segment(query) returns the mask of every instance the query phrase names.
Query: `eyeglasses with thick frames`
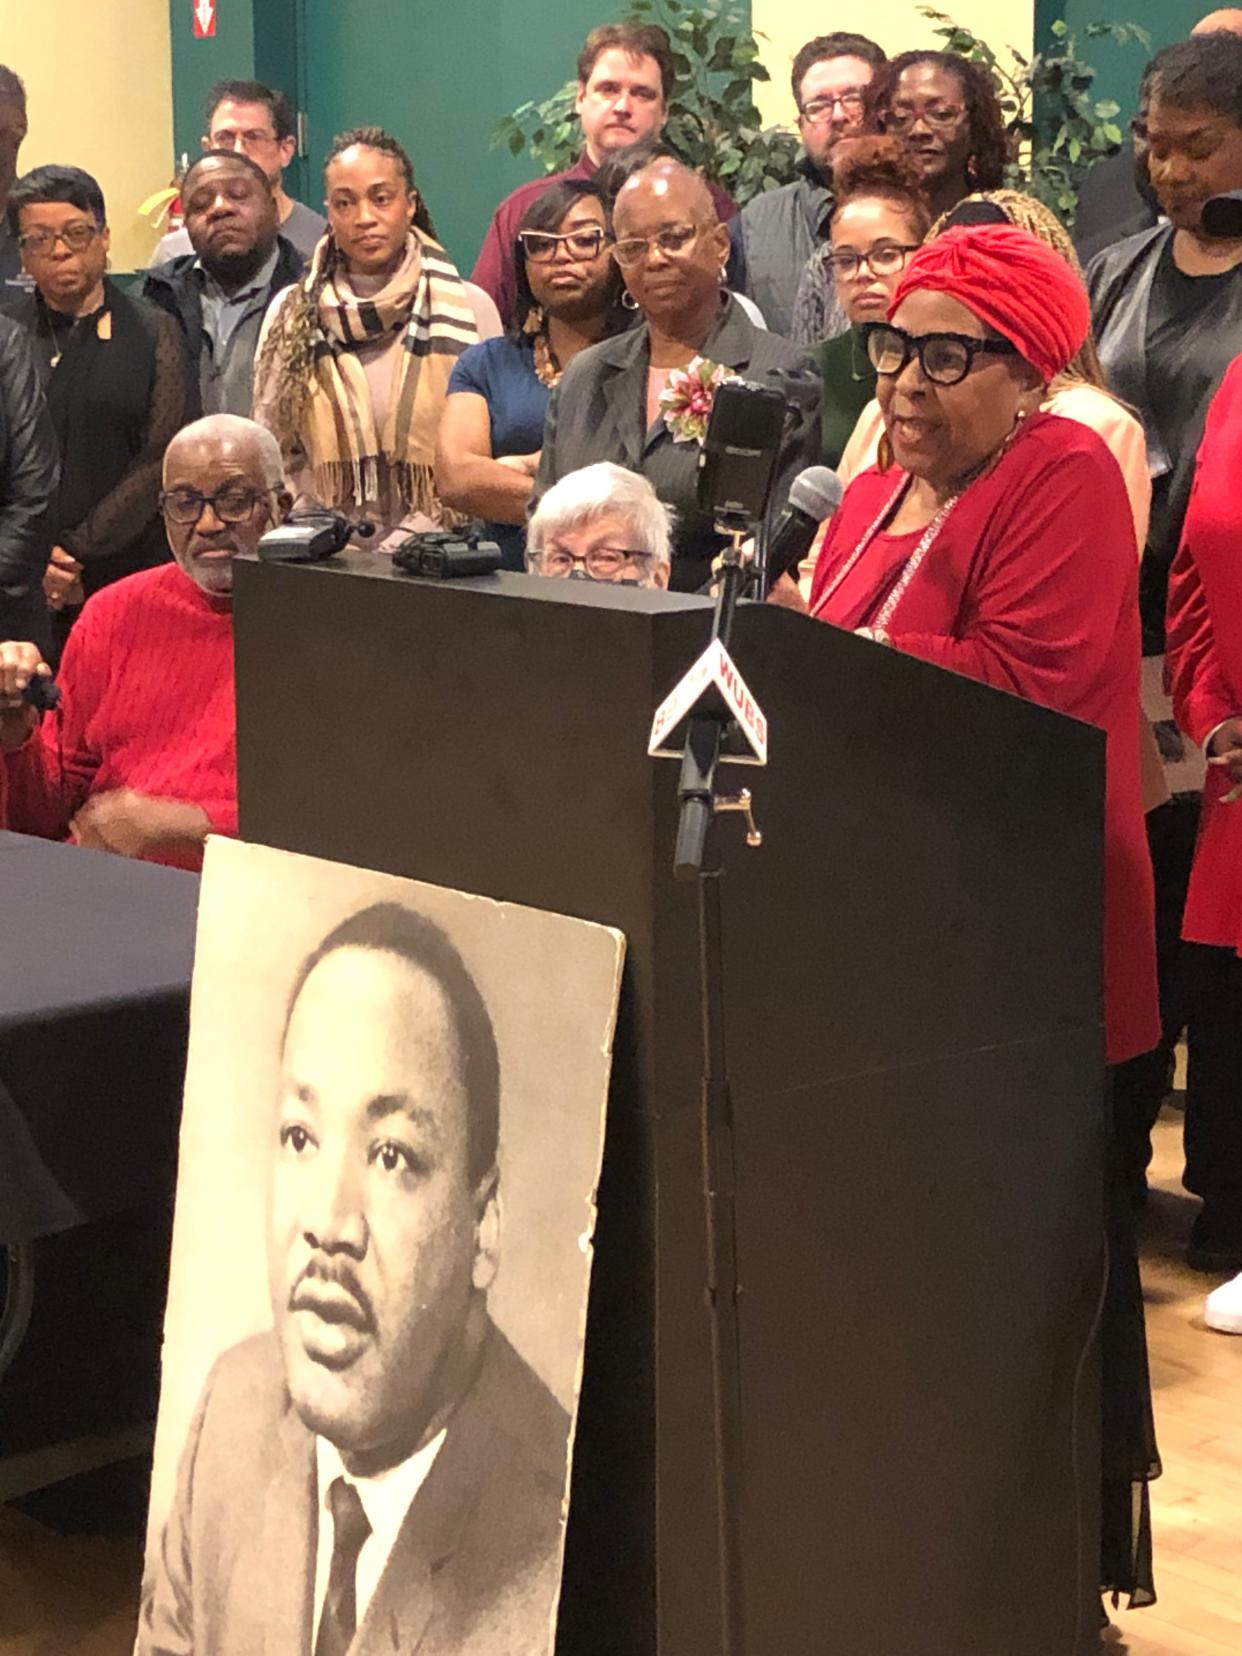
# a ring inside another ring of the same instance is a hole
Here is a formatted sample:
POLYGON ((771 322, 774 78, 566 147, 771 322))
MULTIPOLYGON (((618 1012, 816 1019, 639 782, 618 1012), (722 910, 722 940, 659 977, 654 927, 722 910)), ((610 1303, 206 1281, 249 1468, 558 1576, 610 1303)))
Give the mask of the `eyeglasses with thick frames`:
POLYGON ((590 579, 605 581, 613 581, 624 568, 629 566, 645 573, 654 555, 643 550, 601 546, 580 555, 558 547, 549 548, 540 555, 540 569, 545 575, 567 577, 581 567, 590 579))
POLYGON ((159 504, 167 520, 182 526, 196 525, 209 504, 217 517, 222 523, 239 523, 247 520, 260 502, 268 499, 272 491, 257 489, 249 485, 235 482, 223 484, 213 495, 205 495, 193 487, 184 486, 160 493, 159 504))
POLYGON ((621 266, 636 266, 648 257, 653 245, 668 257, 675 257, 686 252, 705 226, 698 224, 682 224, 665 227, 652 236, 626 238, 616 241, 612 250, 614 259, 621 266))
POLYGON ((62 242, 70 252, 82 252, 100 233, 101 226, 85 221, 78 221, 68 224, 59 231, 46 227, 40 227, 24 233, 18 237, 18 245, 25 252, 36 257, 48 255, 53 251, 57 242, 62 242))
POLYGON ((519 231, 519 238, 527 259, 533 262, 551 262, 562 248, 574 259, 592 259, 598 256, 607 238, 607 233, 601 226, 563 233, 532 231, 519 231))
POLYGON ((1018 349, 1010 340, 998 337, 978 338, 951 332, 935 332, 914 336, 890 323, 864 324, 863 339, 868 358, 878 373, 890 378, 899 375, 916 355, 924 376, 934 384, 947 387, 960 383, 971 371, 978 355, 1019 355, 1018 349))
POLYGON ((865 267, 871 274, 881 277, 892 275, 904 270, 909 254, 917 250, 917 244, 903 244, 887 243, 876 247, 863 254, 850 249, 831 251, 825 255, 826 261, 836 275, 846 280, 852 279, 865 267))
POLYGON ((864 108, 864 91, 860 88, 847 88, 838 94, 824 94, 809 101, 801 110, 802 118, 811 124, 820 124, 830 119, 838 106, 843 116, 856 119, 862 115, 864 108))
POLYGON ((950 131, 964 118, 966 112, 963 106, 950 104, 933 104, 914 108, 904 105, 894 105, 884 115, 884 127, 887 132, 898 135, 908 133, 921 118, 932 131, 950 131))

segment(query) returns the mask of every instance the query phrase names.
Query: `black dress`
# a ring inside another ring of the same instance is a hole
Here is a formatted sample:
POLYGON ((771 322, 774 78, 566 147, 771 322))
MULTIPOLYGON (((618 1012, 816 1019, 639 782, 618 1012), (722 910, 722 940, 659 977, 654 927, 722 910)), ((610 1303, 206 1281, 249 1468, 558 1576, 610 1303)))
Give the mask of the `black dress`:
MULTIPOLYGON (((196 411, 185 349, 175 321, 144 301, 129 298, 107 280, 103 306, 90 316, 76 320, 48 308, 37 293, 18 302, 8 313, 30 332, 60 450, 61 474, 53 511, 53 542, 83 564, 82 584, 85 595, 136 571, 167 560, 170 555, 158 507, 162 459, 169 440, 196 411)), ((55 615, 54 629, 61 647, 76 610, 55 615)))

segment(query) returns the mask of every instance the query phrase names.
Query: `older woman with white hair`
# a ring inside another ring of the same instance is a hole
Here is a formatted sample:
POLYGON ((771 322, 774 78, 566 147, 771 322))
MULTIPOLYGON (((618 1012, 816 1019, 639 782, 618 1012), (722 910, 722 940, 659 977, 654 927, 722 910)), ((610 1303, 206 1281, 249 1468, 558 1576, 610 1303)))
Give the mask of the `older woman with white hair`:
POLYGON ((530 520, 527 532, 527 562, 531 573, 647 587, 668 588, 671 565, 671 538, 676 515, 658 497, 650 482, 643 476, 606 460, 571 471, 546 492, 530 520))

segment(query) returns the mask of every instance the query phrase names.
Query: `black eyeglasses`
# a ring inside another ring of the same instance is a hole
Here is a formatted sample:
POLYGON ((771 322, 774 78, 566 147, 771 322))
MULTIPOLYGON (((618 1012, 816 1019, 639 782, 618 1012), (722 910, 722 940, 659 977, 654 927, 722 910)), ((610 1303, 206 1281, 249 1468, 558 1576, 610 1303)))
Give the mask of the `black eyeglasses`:
POLYGON ((534 262, 551 262, 562 247, 575 259, 591 259, 598 256, 607 238, 605 230, 600 226, 566 233, 556 233, 533 231, 523 231, 518 234, 527 259, 534 262))
POLYGON ((237 523, 247 520, 253 513, 259 502, 266 500, 271 492, 240 483, 227 483, 209 497, 193 487, 180 487, 161 493, 159 503, 164 514, 171 522, 184 526, 197 525, 206 506, 211 505, 217 518, 224 523, 237 523))
POLYGON ((843 115, 849 118, 856 118, 864 112, 864 91, 860 88, 848 88, 838 94, 824 94, 809 101, 801 110, 802 117, 810 124, 819 124, 831 119, 835 109, 839 107, 843 115))
POLYGON ((43 256, 51 253, 58 241, 62 241, 71 252, 81 252, 101 233, 98 225, 83 220, 69 224, 59 231, 42 227, 23 233, 17 238, 19 247, 32 256, 43 256))
POLYGON ((910 254, 917 250, 917 244, 904 244, 886 243, 878 246, 863 254, 848 248, 826 254, 826 261, 836 274, 846 280, 852 279, 865 266, 874 276, 886 276, 898 273, 903 269, 910 254))
POLYGON ((890 323, 864 324, 863 339, 868 358, 878 374, 896 377, 917 354, 923 375, 934 384, 948 387, 960 383, 972 369, 976 359, 980 354, 1019 355, 1017 347, 1008 339, 997 337, 980 338, 951 332, 935 332, 914 336, 890 323))

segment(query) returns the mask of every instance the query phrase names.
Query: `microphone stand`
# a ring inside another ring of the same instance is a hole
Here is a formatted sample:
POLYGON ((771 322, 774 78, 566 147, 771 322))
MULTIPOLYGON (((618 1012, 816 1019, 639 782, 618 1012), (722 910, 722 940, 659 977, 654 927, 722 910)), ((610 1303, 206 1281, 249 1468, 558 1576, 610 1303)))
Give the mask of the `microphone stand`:
MULTIPOLYGON (((699 964, 703 1061, 700 1100, 701 1167, 706 1239, 706 1290, 711 1346, 717 1546, 720 1581, 721 1656, 745 1656, 745 1633, 740 1514, 743 1463, 735 1203, 736 1180, 732 1102, 727 1072, 720 865, 716 858, 704 868, 707 832, 718 811, 741 810, 749 822, 748 843, 761 843, 750 814, 750 792, 743 790, 734 798, 719 798, 715 791, 715 776, 726 718, 701 712, 689 720, 679 784, 680 809, 674 868, 676 878, 698 882, 699 964)), ((737 603, 751 577, 741 554, 748 527, 725 523, 731 542, 722 555, 711 636, 728 647, 737 603)))

